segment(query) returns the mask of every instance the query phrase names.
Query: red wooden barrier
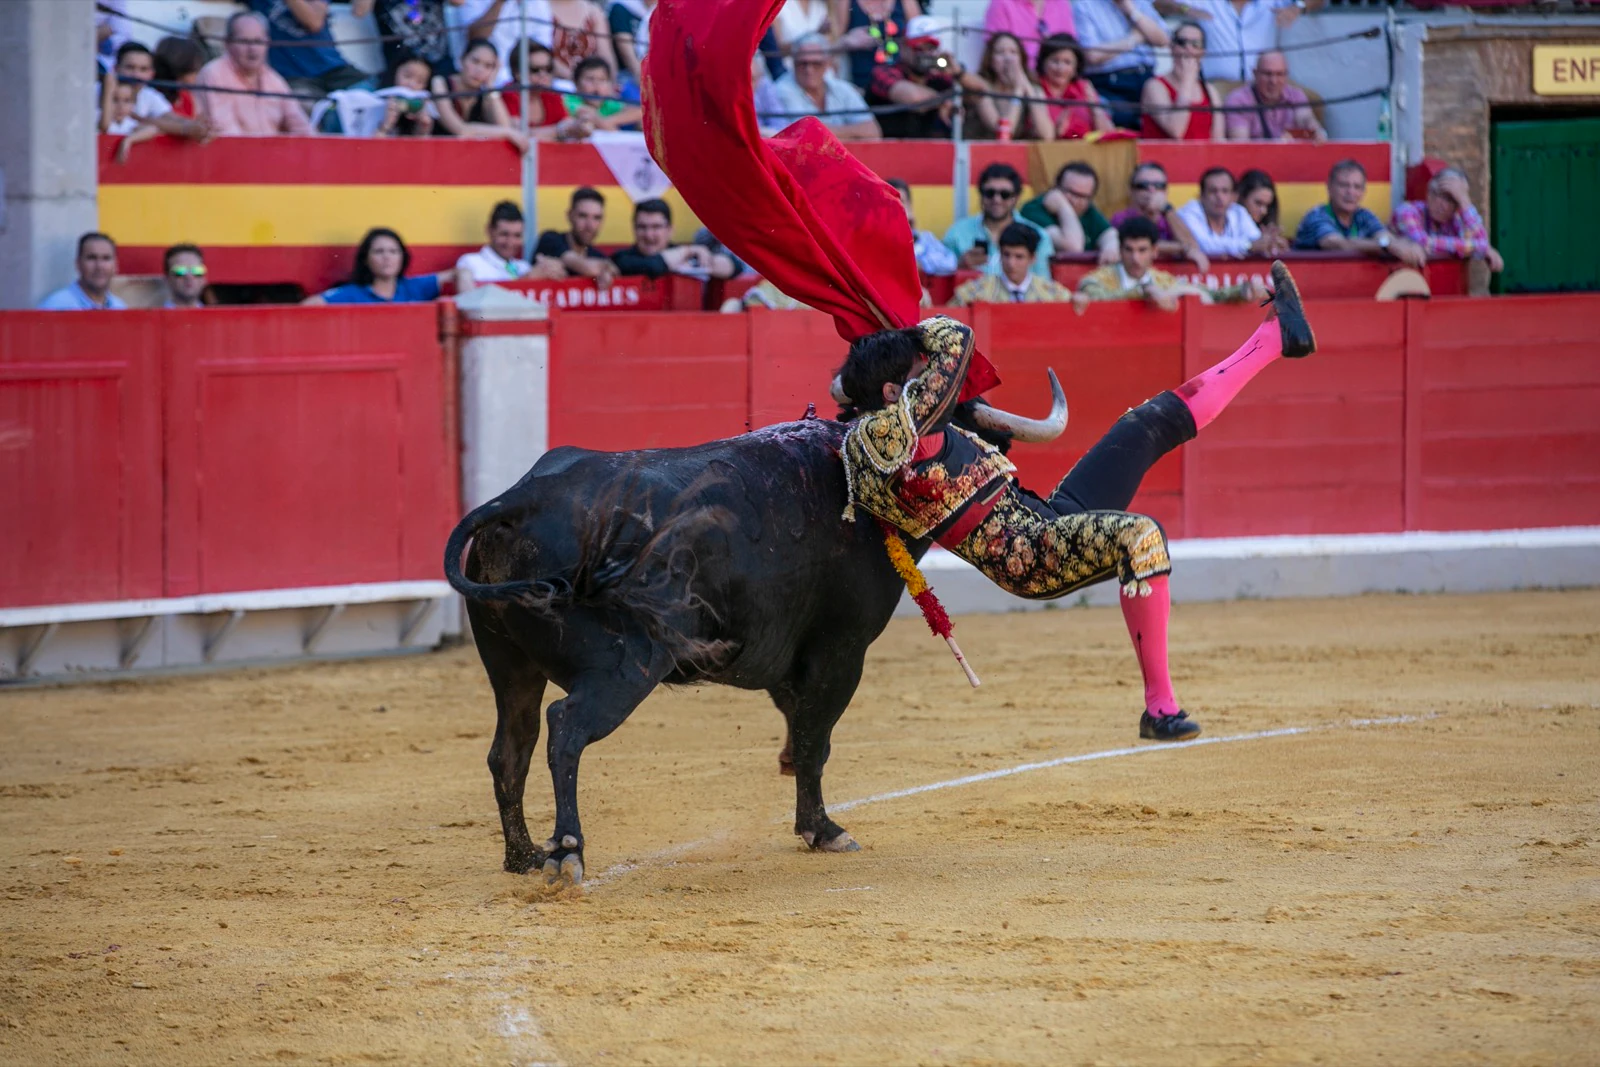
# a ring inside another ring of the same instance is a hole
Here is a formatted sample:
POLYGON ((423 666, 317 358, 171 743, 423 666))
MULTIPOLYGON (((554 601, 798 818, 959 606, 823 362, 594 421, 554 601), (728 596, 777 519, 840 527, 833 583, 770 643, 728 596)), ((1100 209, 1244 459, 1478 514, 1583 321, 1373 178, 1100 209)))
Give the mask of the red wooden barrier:
MULTIPOLYGON (((1184 510, 1186 535, 1198 537, 1396 531, 1403 530, 1405 304, 1364 302, 1309 302, 1307 312, 1316 327, 1320 350, 1304 361, 1283 361, 1264 370, 1211 426, 1185 448, 1184 510)), ((1251 307, 1196 307, 1185 301, 1185 378, 1204 370, 1237 349, 1262 322, 1262 310, 1251 307)))
POLYGON ((0 607, 160 596, 162 588, 161 374, 159 312, 21 312, 0 314, 0 546, 0 607))
POLYGON ((1600 316, 1600 296, 1568 295, 1444 301, 1409 305, 1406 431, 1406 527, 1418 529, 1489 529, 1600 523, 1600 316))
POLYGON ((751 426, 758 427, 801 418, 809 404, 814 404, 820 417, 833 417, 838 409, 830 394, 830 382, 844 360, 848 347, 838 334, 832 317, 821 312, 752 310, 745 315, 750 324, 751 426))
POLYGON ((438 550, 456 515, 456 448, 446 440, 442 349, 438 341, 436 307, 427 304, 348 308, 242 308, 169 314, 166 408, 167 514, 167 595, 438 577, 438 550))
POLYGON ((549 443, 615 450, 688 445, 745 432, 750 408, 750 345, 748 319, 742 315, 638 312, 625 315, 593 315, 556 310, 552 312, 549 381, 549 443))
POLYGON ((495 284, 524 293, 545 306, 573 310, 702 310, 704 284, 697 279, 676 275, 668 275, 658 279, 639 277, 619 277, 606 289, 601 289, 595 279, 573 278, 556 281, 529 279, 495 284))

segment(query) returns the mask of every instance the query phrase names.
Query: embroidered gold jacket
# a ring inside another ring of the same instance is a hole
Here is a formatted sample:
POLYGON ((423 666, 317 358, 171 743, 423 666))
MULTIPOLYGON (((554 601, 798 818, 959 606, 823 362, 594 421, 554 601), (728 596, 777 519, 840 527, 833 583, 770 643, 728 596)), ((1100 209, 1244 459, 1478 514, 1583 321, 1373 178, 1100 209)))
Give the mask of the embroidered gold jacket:
POLYGON ((935 315, 919 324, 929 364, 922 374, 908 381, 897 404, 859 416, 846 435, 842 448, 849 495, 844 517, 853 521, 856 504, 914 538, 937 537, 954 524, 975 502, 993 500, 1015 468, 1003 454, 973 434, 946 425, 958 402, 973 351, 971 328, 950 318, 935 315), (919 438, 944 435, 940 451, 925 460, 914 460, 919 438))

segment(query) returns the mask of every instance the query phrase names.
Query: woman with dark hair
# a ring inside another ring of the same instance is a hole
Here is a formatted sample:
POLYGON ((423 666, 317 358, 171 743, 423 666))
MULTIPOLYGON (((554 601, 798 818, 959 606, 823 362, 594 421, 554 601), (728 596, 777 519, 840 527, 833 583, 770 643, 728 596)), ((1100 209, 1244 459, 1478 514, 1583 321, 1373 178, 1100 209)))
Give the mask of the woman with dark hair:
POLYGON ((474 283, 468 273, 451 270, 416 276, 406 276, 411 260, 411 254, 400 236, 392 229, 379 227, 368 230, 357 249, 350 282, 307 298, 302 302, 306 305, 428 302, 439 298, 444 281, 453 278, 458 292, 472 288, 474 283))
POLYGON ((1025 53, 1021 40, 1009 31, 992 33, 987 40, 978 70, 979 75, 990 90, 1005 97, 979 96, 970 110, 969 127, 970 135, 978 139, 1021 140, 1054 140, 1054 125, 1040 89, 1031 78, 1025 63, 1025 53))
MULTIPOLYGON (((153 52, 155 76, 158 81, 191 85, 207 60, 206 54, 198 42, 190 38, 167 36, 159 40, 153 52)), ((171 104, 173 113, 188 118, 195 118, 197 110, 193 95, 187 90, 167 86, 159 90, 171 104)))
POLYGON ((487 38, 471 41, 462 55, 458 72, 433 78, 433 92, 439 119, 434 128, 437 135, 477 139, 503 139, 511 142, 521 154, 526 152, 528 143, 521 131, 514 127, 500 92, 493 88, 499 65, 499 52, 487 38))
POLYGON ((1199 140, 1226 140, 1225 125, 1220 94, 1205 79, 1201 67, 1206 45, 1205 31, 1197 22, 1189 21, 1180 24, 1171 37, 1172 67, 1169 75, 1152 77, 1144 85, 1141 96, 1142 111, 1140 137, 1150 139, 1199 140))
POLYGON ((1040 44, 1037 65, 1040 83, 1053 124, 1054 136, 1059 139, 1080 139, 1092 131, 1109 132, 1116 128, 1107 108, 1100 106, 1101 97, 1083 72, 1085 60, 1084 50, 1078 40, 1070 34, 1056 34, 1047 38, 1040 44), (1079 101, 1083 103, 1056 103, 1052 101, 1079 101))
POLYGON ((1252 169, 1244 172, 1240 177, 1236 192, 1237 201, 1249 214, 1260 230, 1264 238, 1269 237, 1273 240, 1263 254, 1274 254, 1288 249, 1291 243, 1283 234, 1279 225, 1279 205, 1274 182, 1264 170, 1252 169))

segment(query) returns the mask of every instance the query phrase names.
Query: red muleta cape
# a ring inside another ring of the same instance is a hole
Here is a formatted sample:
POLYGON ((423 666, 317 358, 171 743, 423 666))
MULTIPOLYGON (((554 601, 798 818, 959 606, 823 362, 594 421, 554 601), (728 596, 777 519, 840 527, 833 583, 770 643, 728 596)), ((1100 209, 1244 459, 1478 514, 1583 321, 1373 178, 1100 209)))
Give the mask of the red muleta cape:
MULTIPOLYGON (((769 140, 760 136, 754 107, 751 59, 785 0, 661 0, 652 15, 650 48, 643 65, 644 128, 652 155, 701 222, 730 249, 790 297, 830 314, 846 342, 877 330, 910 326, 919 320, 922 289, 909 224, 896 191, 853 157, 817 118, 802 118, 769 140)), ((965 401, 1000 383, 993 366, 980 354, 975 354, 960 398, 965 401)))

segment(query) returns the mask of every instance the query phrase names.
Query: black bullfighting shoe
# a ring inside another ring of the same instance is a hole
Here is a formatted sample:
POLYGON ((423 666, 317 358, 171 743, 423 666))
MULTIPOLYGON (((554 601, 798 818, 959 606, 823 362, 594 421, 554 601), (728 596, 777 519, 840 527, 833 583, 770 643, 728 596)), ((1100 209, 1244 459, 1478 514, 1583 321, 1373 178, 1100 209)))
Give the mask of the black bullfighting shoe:
POLYGON ((1139 731, 1140 739, 1151 739, 1163 741, 1184 741, 1198 736, 1201 731, 1200 725, 1187 717, 1187 713, 1183 711, 1167 716, 1154 716, 1147 710, 1141 715, 1139 731))
POLYGON ((1275 260, 1270 268, 1274 291, 1270 301, 1277 319, 1283 344, 1283 355, 1287 358, 1303 358, 1316 351, 1316 339, 1305 315, 1298 290, 1290 272, 1281 260, 1275 260))

